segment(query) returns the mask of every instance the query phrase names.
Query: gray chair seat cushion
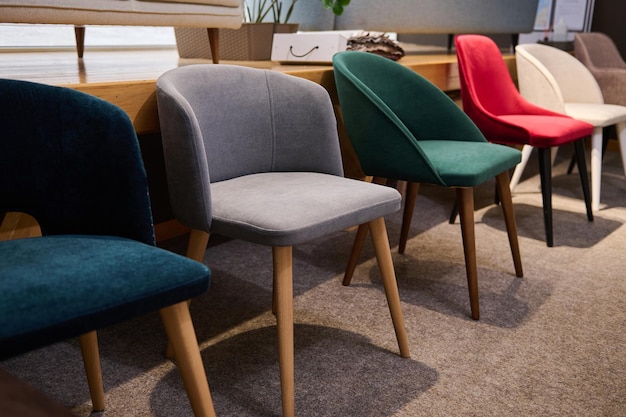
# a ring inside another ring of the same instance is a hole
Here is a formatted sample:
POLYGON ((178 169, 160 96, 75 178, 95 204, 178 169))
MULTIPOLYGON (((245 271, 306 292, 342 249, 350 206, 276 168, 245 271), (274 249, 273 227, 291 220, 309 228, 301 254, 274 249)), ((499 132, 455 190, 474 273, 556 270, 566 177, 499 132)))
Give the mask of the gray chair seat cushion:
POLYGON ((301 243, 396 212, 401 207, 401 196, 395 189, 388 187, 327 174, 304 172, 272 172, 244 176, 211 184, 212 202, 212 232, 265 245, 276 246, 289 246, 301 243))

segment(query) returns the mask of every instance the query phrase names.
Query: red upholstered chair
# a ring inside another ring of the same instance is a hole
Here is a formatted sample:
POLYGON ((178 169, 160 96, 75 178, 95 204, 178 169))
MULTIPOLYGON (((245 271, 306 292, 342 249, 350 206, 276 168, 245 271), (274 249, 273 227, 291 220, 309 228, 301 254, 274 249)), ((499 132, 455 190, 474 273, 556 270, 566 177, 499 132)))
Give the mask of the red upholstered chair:
POLYGON ((538 149, 545 229, 547 246, 553 247, 551 166, 550 149, 556 146, 573 143, 582 185, 588 220, 593 221, 590 198, 589 185, 584 149, 584 139, 590 136, 594 130, 592 125, 534 105, 524 99, 519 93, 505 64, 500 51, 496 44, 489 37, 478 35, 458 35, 455 40, 460 78, 463 108, 489 141, 496 143, 514 145, 530 145, 538 149))

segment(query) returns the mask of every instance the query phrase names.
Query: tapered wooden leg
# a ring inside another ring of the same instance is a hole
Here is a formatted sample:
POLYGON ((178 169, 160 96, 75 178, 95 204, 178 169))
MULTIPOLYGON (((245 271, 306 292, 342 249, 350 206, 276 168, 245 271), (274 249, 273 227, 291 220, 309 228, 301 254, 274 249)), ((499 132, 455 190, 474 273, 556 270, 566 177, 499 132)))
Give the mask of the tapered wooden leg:
POLYGON ((103 383, 102 382, 102 375, 97 336, 97 332, 93 331, 79 336, 80 347, 86 372, 88 384, 92 401, 93 411, 102 411, 105 407, 103 383))
POLYGON ((216 417, 206 375, 201 357, 195 332, 190 315, 187 302, 182 302, 160 310, 160 314, 168 337, 174 349, 177 365, 180 371, 192 408, 195 417, 216 417))
MULTIPOLYGON (((367 224, 363 224, 358 227, 349 260, 347 265, 342 284, 345 286, 349 286, 360 255, 369 230, 367 224)), ((382 185, 386 184, 387 179, 382 177, 366 177, 365 182, 371 182, 382 185)))
POLYGON ((293 417, 295 412, 294 363, 294 340, 293 317, 293 284, 292 261, 292 247, 273 247, 273 271, 275 306, 275 312, 277 321, 278 345, 283 417, 293 417))
POLYGON ((75 25, 74 28, 77 53, 78 58, 83 58, 84 52, 85 27, 80 25, 75 25))
MULTIPOLYGON (((191 229, 186 256, 189 258, 199 262, 203 262, 204 256, 210 235, 209 233, 198 229, 191 229)), ((174 360, 175 356, 172 344, 168 341, 165 354, 167 358, 174 360)), ((190 305, 190 299, 186 304, 190 305)))
POLYGON ((575 154, 581 182, 586 209, 587 215, 589 221, 593 221, 593 214, 591 206, 591 200, 589 183, 589 179, 587 171, 584 144, 584 139, 579 139, 581 140, 574 141, 575 154))
POLYGON ((511 193, 509 185, 509 178, 508 171, 505 171, 497 176, 496 177, 496 184, 499 194, 510 246, 517 278, 518 277, 523 277, 523 271, 517 232, 515 216, 513 206, 511 193))
POLYGON ((209 233, 198 229, 191 229, 186 256, 191 259, 201 262, 203 261, 207 246, 209 238, 209 233))
POLYGON ((353 245, 349 260, 346 269, 343 280, 343 285, 347 287, 350 283, 354 272, 358 263, 358 260, 361 252, 369 230, 368 224, 361 224, 358 228, 353 245))
POLYGON ((398 252, 402 254, 405 252, 406 245, 410 228, 412 217, 414 211, 416 199, 419 189, 419 183, 411 182, 407 182, 407 188, 405 198, 402 224, 398 252))
POLYGON ((215 28, 207 28, 207 30, 211 52, 211 56, 213 64, 219 64, 220 59, 219 40, 219 29, 215 28))
POLYGON ((369 227, 371 231, 373 244, 375 249, 376 255, 389 308, 398 343, 400 354, 402 357, 409 358, 410 354, 408 339, 402 312, 396 278, 395 272, 392 260, 389 242, 386 227, 383 218, 379 218, 369 222, 369 227))
POLYGON ((477 271, 474 222, 474 203, 473 188, 456 188, 457 198, 464 250, 471 311, 471 316, 474 320, 478 320, 480 316, 479 309, 477 271))

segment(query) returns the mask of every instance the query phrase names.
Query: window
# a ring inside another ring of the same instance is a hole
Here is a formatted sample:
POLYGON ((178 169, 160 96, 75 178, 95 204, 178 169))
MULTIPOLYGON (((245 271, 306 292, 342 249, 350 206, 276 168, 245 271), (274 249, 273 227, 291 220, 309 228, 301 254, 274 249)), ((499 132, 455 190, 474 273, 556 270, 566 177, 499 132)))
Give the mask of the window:
MULTIPOLYGON (((173 27, 146 27, 124 26, 94 26, 86 26, 85 47, 171 47, 175 46, 175 39, 173 27)), ((13 24, 0 24, 0 48, 21 48, 60 47, 75 48, 74 30, 72 25, 13 24)))

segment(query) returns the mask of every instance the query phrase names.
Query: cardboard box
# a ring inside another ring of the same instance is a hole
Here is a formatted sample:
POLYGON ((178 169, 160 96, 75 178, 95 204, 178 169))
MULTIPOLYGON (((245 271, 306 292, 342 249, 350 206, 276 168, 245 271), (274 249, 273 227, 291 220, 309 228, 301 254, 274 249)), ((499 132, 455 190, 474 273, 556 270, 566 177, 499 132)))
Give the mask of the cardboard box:
POLYGON ((361 32, 359 29, 354 31, 323 31, 301 32, 286 34, 274 34, 272 49, 271 60, 286 63, 306 63, 331 64, 333 55, 346 50, 348 39, 355 34, 361 32))

